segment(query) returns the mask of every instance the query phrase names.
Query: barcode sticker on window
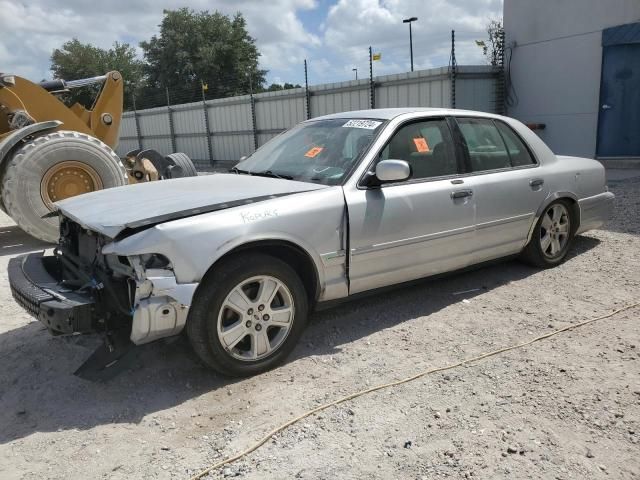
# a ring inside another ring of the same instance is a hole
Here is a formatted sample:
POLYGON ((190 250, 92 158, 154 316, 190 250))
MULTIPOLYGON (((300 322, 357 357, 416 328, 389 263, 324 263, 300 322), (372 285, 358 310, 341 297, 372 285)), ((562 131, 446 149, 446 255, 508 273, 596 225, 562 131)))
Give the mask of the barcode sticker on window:
POLYGON ((427 142, 425 138, 421 137, 416 137, 418 138, 413 138, 413 141, 418 152, 421 153, 425 153, 430 151, 430 149, 427 142))
POLYGON ((383 123, 379 121, 363 119, 355 120, 353 119, 346 122, 342 127, 349 128, 355 128, 368 129, 373 130, 383 123))
POLYGON ((306 157, 313 158, 323 151, 323 147, 312 147, 312 148, 308 150, 305 154, 306 157))

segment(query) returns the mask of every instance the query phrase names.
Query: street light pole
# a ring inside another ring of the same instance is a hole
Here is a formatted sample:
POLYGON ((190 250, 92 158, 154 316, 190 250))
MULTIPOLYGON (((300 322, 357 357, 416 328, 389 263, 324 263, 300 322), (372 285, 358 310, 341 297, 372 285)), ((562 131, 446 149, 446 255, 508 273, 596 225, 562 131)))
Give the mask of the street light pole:
POLYGON ((413 73, 414 69, 413 55, 412 36, 412 27, 411 23, 418 20, 418 18, 416 17, 409 17, 411 18, 403 19, 403 23, 408 23, 409 25, 410 41, 410 54, 411 70, 413 73))
POLYGON ((356 72, 355 73, 355 80, 358 80, 358 69, 356 68, 352 68, 352 71, 356 72))

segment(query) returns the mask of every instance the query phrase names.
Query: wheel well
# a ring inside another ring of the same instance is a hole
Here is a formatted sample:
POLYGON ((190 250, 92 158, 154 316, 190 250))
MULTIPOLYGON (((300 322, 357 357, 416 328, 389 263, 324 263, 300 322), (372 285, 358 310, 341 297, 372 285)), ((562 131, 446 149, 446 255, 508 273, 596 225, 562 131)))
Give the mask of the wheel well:
POLYGON ((536 214, 535 218, 530 228, 527 240, 527 245, 532 237, 533 232, 534 232, 539 218, 550 205, 555 202, 562 201, 567 203, 570 209, 572 216, 572 220, 576 220, 571 222, 572 226, 573 234, 578 231, 580 224, 580 208, 576 199, 565 194, 564 195, 555 197, 550 201, 542 205, 536 214))
POLYGON ((310 307, 312 309, 319 297, 320 291, 320 284, 317 270, 315 264, 309 254, 303 249, 292 242, 276 240, 266 240, 247 243, 233 249, 217 260, 211 268, 215 268, 216 264, 227 259, 231 256, 250 251, 253 251, 272 256, 286 263, 295 270, 300 277, 304 285, 307 292, 310 307))
POLYGON ((567 202, 571 210, 572 218, 574 220, 572 228, 574 234, 578 229, 580 225, 580 208, 578 202, 574 198, 570 197, 562 197, 558 199, 567 202))

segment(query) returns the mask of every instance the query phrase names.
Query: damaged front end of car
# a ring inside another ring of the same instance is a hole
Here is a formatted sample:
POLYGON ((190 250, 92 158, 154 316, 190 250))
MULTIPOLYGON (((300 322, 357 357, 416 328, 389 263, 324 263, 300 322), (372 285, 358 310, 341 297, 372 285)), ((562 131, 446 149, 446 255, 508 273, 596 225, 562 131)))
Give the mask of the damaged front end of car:
POLYGON ((104 246, 112 243, 112 239, 83 227, 72 220, 61 216, 60 241, 50 256, 40 252, 12 258, 9 264, 9 279, 13 296, 22 307, 46 326, 53 335, 99 333, 104 337, 104 343, 75 373, 86 378, 98 378, 100 372, 115 364, 134 346, 179 333, 185 325, 189 306, 195 285, 177 283, 171 261, 163 255, 152 253, 128 256, 103 253, 104 246))

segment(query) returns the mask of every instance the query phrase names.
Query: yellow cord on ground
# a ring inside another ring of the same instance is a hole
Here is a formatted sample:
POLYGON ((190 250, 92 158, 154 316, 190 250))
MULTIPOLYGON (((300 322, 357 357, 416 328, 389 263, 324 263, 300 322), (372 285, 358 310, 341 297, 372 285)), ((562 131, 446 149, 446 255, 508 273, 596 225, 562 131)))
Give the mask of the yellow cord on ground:
POLYGON ((329 403, 324 404, 306 412, 290 420, 271 431, 252 446, 234 456, 221 461, 203 470, 189 480, 198 480, 214 470, 234 462, 253 452, 266 443, 270 438, 303 419, 331 407, 375 391, 408 383, 424 376, 456 368, 466 364, 475 363, 487 358, 509 351, 519 349, 567 331, 575 329, 613 316, 624 311, 640 306, 640 302, 636 302, 599 317, 558 329, 525 342, 509 346, 446 366, 429 369, 400 380, 376 386, 347 395, 329 403))

